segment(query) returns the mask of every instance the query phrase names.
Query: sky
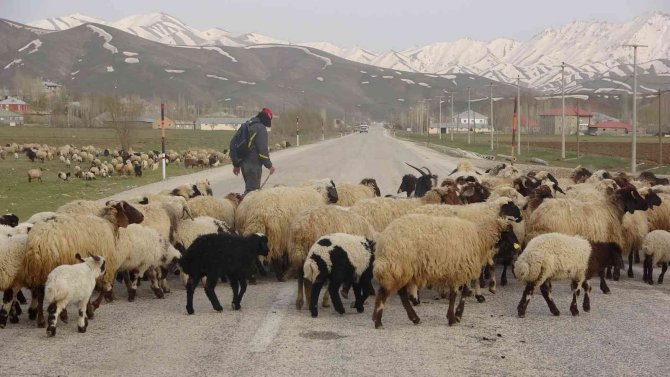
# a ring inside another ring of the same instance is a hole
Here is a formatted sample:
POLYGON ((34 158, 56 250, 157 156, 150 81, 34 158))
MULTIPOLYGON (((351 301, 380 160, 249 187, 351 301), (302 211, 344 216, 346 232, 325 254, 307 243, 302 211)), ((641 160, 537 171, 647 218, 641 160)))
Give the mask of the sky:
POLYGON ((615 22, 623 22, 653 11, 670 12, 670 0, 560 0, 551 2, 543 0, 413 0, 409 1, 353 0, 322 1, 316 0, 190 0, 186 1, 160 0, 0 0, 0 17, 24 23, 41 19, 79 13, 111 22, 131 14, 155 12, 167 13, 200 30, 216 26, 235 33, 257 32, 294 43, 326 41, 348 47, 358 46, 376 51, 399 50, 435 42, 445 42, 467 37, 480 40, 490 40, 503 37, 524 41, 546 28, 557 28, 575 20, 593 20, 615 22))

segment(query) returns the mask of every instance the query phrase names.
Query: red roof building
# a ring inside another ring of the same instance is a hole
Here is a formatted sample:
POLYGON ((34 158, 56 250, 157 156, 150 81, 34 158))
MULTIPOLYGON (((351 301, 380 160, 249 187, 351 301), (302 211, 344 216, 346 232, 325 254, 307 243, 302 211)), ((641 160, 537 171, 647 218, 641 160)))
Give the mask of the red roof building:
POLYGON ((626 123, 618 121, 603 121, 589 126, 589 135, 597 136, 598 135, 625 135, 632 132, 632 126, 626 123))
POLYGON ((6 97, 2 100, 0 100, 0 109, 8 110, 13 112, 22 113, 27 111, 31 108, 27 103, 19 99, 12 97, 6 97))

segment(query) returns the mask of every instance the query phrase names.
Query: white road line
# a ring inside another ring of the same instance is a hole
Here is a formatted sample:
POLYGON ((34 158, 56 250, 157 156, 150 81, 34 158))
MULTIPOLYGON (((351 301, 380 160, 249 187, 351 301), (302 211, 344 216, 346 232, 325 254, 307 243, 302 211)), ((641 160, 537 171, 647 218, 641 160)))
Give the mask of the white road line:
POLYGON ((265 352, 266 348, 271 344, 278 332, 282 321, 285 315, 285 311, 290 304, 292 299, 294 299, 295 289, 294 284, 286 284, 278 293, 272 304, 270 311, 261 325, 254 335, 250 343, 250 353, 258 353, 265 352))

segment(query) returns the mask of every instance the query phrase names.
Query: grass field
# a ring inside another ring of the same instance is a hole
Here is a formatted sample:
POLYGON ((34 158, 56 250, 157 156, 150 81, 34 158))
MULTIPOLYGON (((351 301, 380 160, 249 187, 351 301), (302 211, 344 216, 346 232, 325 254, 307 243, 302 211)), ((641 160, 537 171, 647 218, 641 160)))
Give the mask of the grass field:
MULTIPOLYGON (((531 157, 543 159, 553 166, 572 167, 580 165, 593 169, 630 170, 630 138, 626 137, 604 136, 580 136, 579 145, 579 158, 577 154, 577 144, 575 135, 566 137, 566 160, 561 160, 561 136, 537 135, 522 135, 522 144, 521 153, 516 159, 521 163, 529 163, 531 157)), ((467 143, 467 134, 455 134, 452 142, 450 135, 443 135, 442 140, 436 135, 425 136, 397 130, 396 136, 410 140, 462 149, 486 155, 511 154, 511 134, 500 134, 494 136, 494 151, 490 147, 490 134, 471 136, 471 144, 467 143)), ((638 163, 643 163, 637 170, 653 169, 654 173, 665 174, 670 173, 670 167, 664 166, 658 167, 658 139, 654 137, 639 137, 637 149, 638 163)), ((663 160, 665 164, 670 160, 670 143, 666 144, 664 139, 663 150, 663 160)))
MULTIPOLYGON (((126 176, 115 176, 86 181, 72 177, 70 182, 61 182, 57 177, 58 171, 67 171, 66 167, 57 159, 43 163, 39 162, 33 163, 21 154, 17 161, 11 155, 5 160, 0 160, 0 176, 3 182, 0 186, 0 211, 15 213, 24 219, 37 212, 54 210, 59 206, 75 199, 99 199, 138 186, 161 180, 161 170, 146 170, 142 177, 126 176), (42 183, 38 182, 27 183, 27 169, 41 166, 44 170, 42 183)), ((37 143, 55 146, 70 144, 77 146, 93 145, 97 147, 114 149, 119 147, 118 139, 113 129, 81 129, 75 128, 63 129, 43 127, 0 127, 0 143, 37 143)), ((232 132, 224 131, 211 132, 184 130, 166 130, 166 149, 184 150, 191 148, 209 148, 222 150, 228 147, 232 132)), ((158 130, 143 129, 134 131, 132 145, 134 150, 142 151, 153 150, 160 150, 160 134, 158 130)), ((167 166, 167 176, 174 176, 187 174, 198 170, 185 168, 181 165, 172 164, 167 166)), ((85 163, 80 166, 86 168, 85 163)))

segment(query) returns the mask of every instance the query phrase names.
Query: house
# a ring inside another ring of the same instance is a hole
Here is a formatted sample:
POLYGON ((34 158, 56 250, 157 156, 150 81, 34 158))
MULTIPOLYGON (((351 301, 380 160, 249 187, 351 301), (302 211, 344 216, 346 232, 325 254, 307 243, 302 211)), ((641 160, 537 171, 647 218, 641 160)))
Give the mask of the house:
POLYGON ((488 124, 488 117, 482 114, 476 112, 472 110, 468 111, 465 111, 454 116, 451 122, 455 124, 457 128, 456 129, 457 132, 467 132, 468 129, 473 130, 478 133, 481 132, 490 132, 490 127, 488 124))
POLYGON ((592 136, 605 135, 626 135, 632 132, 632 126, 626 123, 618 121, 604 121, 593 124, 588 127, 588 134, 592 136))
POLYGON ((14 112, 22 113, 30 110, 30 105, 23 101, 17 98, 5 96, 3 100, 0 101, 0 109, 8 110, 14 112))
POLYGON ((50 94, 59 92, 61 90, 62 86, 62 85, 56 83, 51 81, 43 81, 42 83, 45 92, 50 94))
MULTIPOLYGON (((165 129, 182 129, 193 130, 197 128, 195 128, 196 122, 192 121, 178 120, 173 120, 165 116, 164 123, 165 129)), ((152 129, 161 129, 161 120, 162 119, 158 118, 152 121, 152 129)))
POLYGON ((19 124, 23 124, 24 122, 24 118, 22 114, 15 113, 11 111, 4 109, 0 109, 0 124, 7 124, 11 126, 15 126, 19 124))
POLYGON ((243 124, 249 119, 245 118, 225 117, 201 117, 196 120, 196 129, 204 131, 220 130, 235 131, 243 124))
POLYGON ((429 130, 429 134, 438 134, 438 128, 440 133, 445 134, 446 134, 456 129, 456 124, 452 122, 448 122, 438 123, 431 122, 429 130))
MULTIPOLYGON (((579 124, 580 133, 585 133, 591 124, 591 119, 593 115, 591 112, 571 106, 565 106, 565 115, 566 133, 571 135, 576 133, 579 124)), ((555 108, 549 110, 544 113, 540 114, 540 134, 558 135, 562 134, 562 108, 555 108)))

